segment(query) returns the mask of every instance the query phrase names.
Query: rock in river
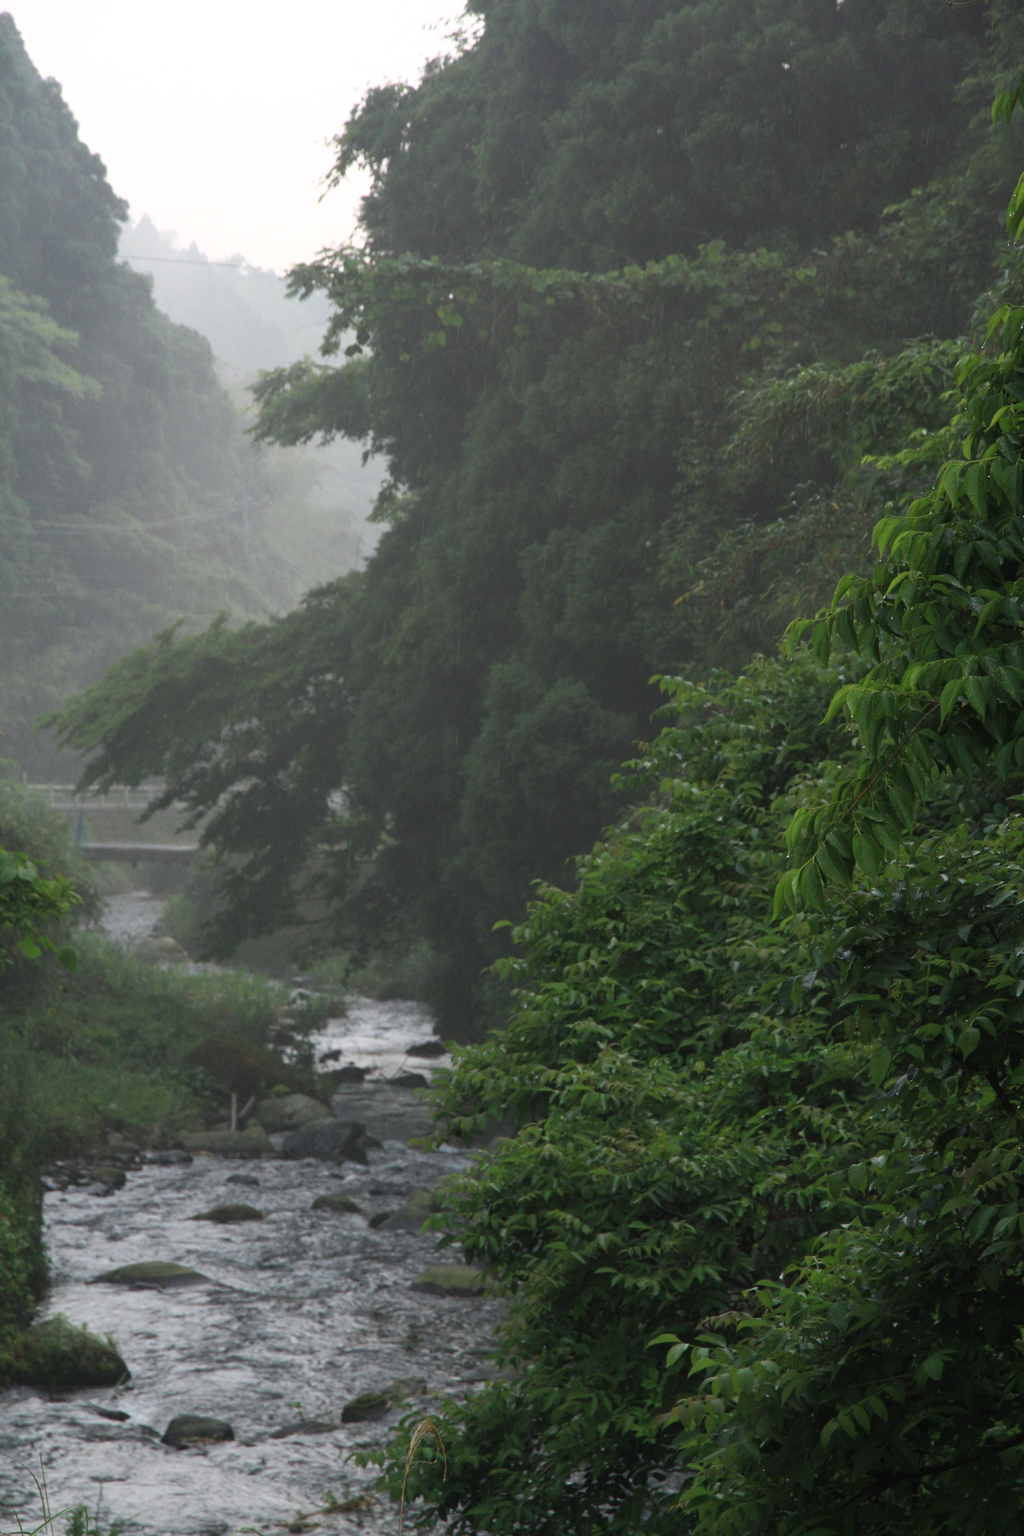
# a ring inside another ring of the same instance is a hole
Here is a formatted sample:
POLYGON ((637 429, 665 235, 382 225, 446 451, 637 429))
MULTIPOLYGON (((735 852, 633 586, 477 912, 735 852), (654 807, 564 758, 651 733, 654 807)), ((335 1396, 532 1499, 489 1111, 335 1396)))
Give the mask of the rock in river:
POLYGON ((361 1208, 347 1196, 339 1192, 320 1195, 313 1201, 311 1209, 315 1211, 324 1210, 345 1214, 361 1214, 361 1208))
POLYGON ((372 1422, 382 1418, 390 1409, 394 1400, 392 1396, 385 1392, 371 1392, 362 1393, 344 1406, 342 1414, 342 1423, 372 1422))
POLYGON ((85 1328, 74 1326, 61 1314, 31 1327, 10 1344, 3 1371, 9 1382, 53 1391, 67 1391, 87 1387, 110 1387, 127 1380, 131 1373, 111 1339, 99 1337, 85 1328))
POLYGON ((417 1233, 421 1232, 424 1223, 429 1216, 441 1209, 432 1190, 419 1188, 411 1189, 402 1208, 392 1213, 384 1213, 371 1220, 371 1226, 388 1230, 402 1230, 417 1233))
POLYGON ((333 1431, 337 1428, 336 1424, 314 1419, 305 1419, 289 1423, 272 1432, 269 1439, 282 1439, 297 1435, 321 1434, 333 1431))
POLYGON ((169 1423, 161 1442, 176 1449, 186 1449, 194 1445, 210 1442, 234 1441, 234 1433, 231 1425, 219 1419, 198 1415, 187 1414, 177 1416, 169 1423))
POLYGON ((301 1093, 293 1093, 264 1099, 256 1106, 255 1118, 267 1133, 295 1131, 305 1124, 332 1118, 330 1110, 320 1101, 301 1093))
POLYGON ((411 1046, 407 1050, 406 1055, 425 1059, 435 1059, 447 1054, 447 1049, 443 1042, 436 1038, 432 1038, 411 1046))
POLYGON ((273 1151, 273 1146, 266 1132, 260 1124, 250 1126, 244 1131, 207 1131, 192 1133, 182 1132, 179 1139, 189 1152, 210 1152, 245 1158, 254 1158, 273 1151))
POLYGON ((260 1179, 253 1175, 241 1173, 231 1175, 226 1179, 226 1183, 232 1185, 253 1187, 260 1188, 260 1179))
POLYGON ((193 1221, 206 1221, 217 1224, 233 1224, 264 1219, 262 1212, 245 1203, 229 1203, 216 1206, 205 1212, 189 1217, 193 1221))
POLYGON ((92 1284, 100 1283, 161 1289, 180 1288, 209 1282, 208 1277, 186 1266, 171 1262, 151 1261, 123 1266, 97 1275, 87 1283, 92 1284))
POLYGON ((283 1156, 288 1159, 313 1157, 335 1162, 352 1161, 367 1165, 366 1146, 376 1144, 367 1138, 365 1127, 357 1122, 343 1122, 332 1119, 313 1122, 286 1136, 282 1148, 283 1156))
POLYGON ((412 1290, 442 1297, 471 1297, 483 1294, 485 1283, 485 1272, 477 1267, 463 1264, 437 1264, 429 1267, 418 1276, 411 1286, 412 1290))
POLYGON ((102 1165, 95 1167, 91 1170, 94 1180, 116 1190, 123 1188, 126 1182, 126 1175, 123 1169, 112 1165, 102 1165))

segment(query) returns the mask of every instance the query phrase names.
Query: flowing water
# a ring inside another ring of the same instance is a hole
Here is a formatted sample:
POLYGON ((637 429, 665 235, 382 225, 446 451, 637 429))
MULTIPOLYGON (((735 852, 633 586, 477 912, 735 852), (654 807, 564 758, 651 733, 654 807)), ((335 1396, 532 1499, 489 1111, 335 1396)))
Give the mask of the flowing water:
MULTIPOLYGON (((125 1388, 49 1396, 28 1388, 0 1395, 0 1528, 9 1529, 17 1516, 30 1528, 39 1501, 32 1475, 44 1477, 52 1509, 83 1503, 102 1521, 132 1532, 213 1536, 243 1527, 264 1532, 295 1526, 298 1515, 372 1490, 373 1474, 347 1461, 350 1452, 382 1444, 403 1411, 435 1412, 441 1400, 474 1392, 492 1373, 487 1362, 500 1303, 484 1296, 454 1299, 416 1292, 411 1284, 428 1263, 462 1257, 459 1250, 435 1256, 436 1236, 369 1226, 370 1216, 399 1208, 410 1189, 430 1187, 470 1165, 472 1155, 455 1150, 424 1152, 406 1144, 424 1117, 409 1090, 369 1081, 340 1104, 346 1119, 353 1109, 384 1145, 368 1152, 369 1166, 266 1159, 245 1162, 198 1154, 189 1166, 148 1166, 130 1173, 125 1188, 104 1199, 78 1188, 46 1194, 46 1231, 54 1281, 44 1315, 59 1313, 115 1339, 133 1375, 125 1388), (88 1283, 112 1267, 158 1259, 188 1264, 208 1278, 200 1287, 165 1292, 88 1283), (181 1412, 211 1415, 232 1424, 235 1441, 177 1452, 159 1441, 169 1421, 181 1412), (363 1392, 384 1389, 401 1381, 408 1400, 380 1422, 341 1424, 342 1406, 363 1392), (245 1201, 263 1212, 264 1220, 222 1227, 188 1218, 226 1201, 245 1201), (353 1198, 362 1215, 311 1210, 315 1196, 340 1191, 353 1198), (327 1431, 303 1432, 302 1420, 328 1423, 327 1431), (259 1179, 258 1186, 228 1182, 240 1173, 259 1179), (96 1408, 126 1413, 121 1423, 103 1417, 96 1408), (295 1423, 301 1427, 282 1439, 273 1433, 295 1423)), ((418 1005, 360 1002, 345 1020, 329 1021, 318 1043, 387 1077, 399 1066, 424 1068, 404 1050, 429 1034, 429 1019, 418 1005)), ((335 1531, 396 1532, 397 1510, 377 1500, 346 1514, 313 1514, 305 1524, 335 1531)), ((144 933, 145 902, 120 899, 132 937, 144 933)))

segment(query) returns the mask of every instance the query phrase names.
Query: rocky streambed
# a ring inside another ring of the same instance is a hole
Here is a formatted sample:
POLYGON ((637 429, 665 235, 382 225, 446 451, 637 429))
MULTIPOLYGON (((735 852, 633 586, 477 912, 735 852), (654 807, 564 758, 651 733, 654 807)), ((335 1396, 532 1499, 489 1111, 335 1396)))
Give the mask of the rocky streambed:
POLYGON ((365 1163, 283 1159, 277 1152, 246 1160, 196 1152, 188 1162, 131 1165, 121 1189, 73 1183, 46 1193, 44 1215, 54 1283, 43 1315, 59 1314, 115 1340, 132 1376, 123 1387, 52 1395, 22 1387, 0 1394, 0 1523, 37 1524, 39 1478, 44 1480, 52 1510, 84 1503, 104 1526, 112 1522, 127 1532, 217 1536, 232 1530, 360 1529, 370 1536, 397 1531, 396 1508, 373 1497, 373 1474, 348 1461, 349 1453, 381 1444, 402 1413, 436 1411, 441 1400, 476 1392, 494 1373, 489 1361, 500 1304, 471 1284, 460 1291, 421 1281, 430 1266, 462 1258, 458 1249, 435 1253, 436 1235, 418 1230, 432 1190, 449 1174, 468 1168, 472 1155, 456 1149, 422 1152, 407 1143, 424 1128, 425 1113, 413 1090, 388 1085, 411 1044, 429 1034, 429 1021, 416 1005, 364 1003, 326 1027, 318 1044, 372 1069, 366 1082, 346 1090, 335 1112, 360 1119, 380 1145, 367 1148, 365 1163), (185 1286, 99 1282, 96 1277, 130 1266, 158 1262, 185 1265, 203 1277, 185 1286), (234 1438, 176 1450, 161 1438, 182 1415, 201 1415, 229 1425, 234 1438), (193 1219, 229 1203, 249 1205, 260 1219, 221 1222, 193 1219))

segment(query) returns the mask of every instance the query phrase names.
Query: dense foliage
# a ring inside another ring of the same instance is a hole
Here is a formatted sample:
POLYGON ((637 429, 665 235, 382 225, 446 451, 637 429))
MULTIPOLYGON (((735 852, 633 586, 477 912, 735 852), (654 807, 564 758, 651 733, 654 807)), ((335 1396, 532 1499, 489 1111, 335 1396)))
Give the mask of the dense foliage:
POLYGON ((221 808, 208 834, 234 873, 212 942, 217 950, 330 894, 335 940, 357 951, 429 943, 436 959, 429 994, 451 1027, 472 1028, 491 985, 481 971, 500 950, 494 921, 521 916, 532 879, 567 880, 567 863, 623 807, 609 775, 649 732, 653 674, 741 665, 866 556, 868 534, 898 474, 859 474, 861 453, 897 450, 909 430, 938 427, 956 353, 979 293, 999 279, 998 210, 1012 186, 1017 127, 992 132, 986 104, 1019 39, 1020 19, 1009 5, 909 8, 893 0, 605 5, 498 0, 471 9, 477 27, 416 86, 374 89, 338 139, 337 175, 359 162, 372 172, 361 247, 329 253, 292 274, 297 293, 326 295, 333 309, 321 359, 266 375, 257 391, 263 438, 292 444, 341 434, 367 443, 390 467, 375 515, 386 527, 365 572, 314 598, 288 631, 313 660, 306 699, 277 710, 286 631, 253 629, 239 647, 268 664, 263 715, 216 683, 203 706, 167 716, 154 706, 173 669, 182 702, 203 690, 225 647, 219 629, 169 660, 165 643, 135 657, 61 717, 66 740, 97 755, 89 772, 99 782, 161 772, 197 810, 221 808), (249 816, 252 766, 274 764, 259 791, 262 816, 249 816))
MULTIPOLYGON (((415 1473, 426 1522, 443 1514, 458 1531, 674 1530, 802 1536, 928 1536, 1020 1530, 1024 1493, 1021 1355, 1024 1306, 1019 1106, 1024 1079, 1024 828, 1020 816, 1021 590, 1024 516, 1024 311, 1005 305, 991 319, 986 350, 959 363, 955 413, 930 492, 906 495, 874 533, 882 557, 871 578, 844 577, 826 618, 792 628, 788 660, 755 662, 735 681, 668 685, 682 720, 664 731, 636 771, 657 784, 655 801, 582 862, 577 892, 544 891, 519 931, 518 992, 511 1027, 463 1056, 443 1093, 442 1108, 463 1135, 512 1108, 520 1128, 455 1189, 455 1230, 470 1253, 490 1258, 513 1297, 503 1348, 510 1378, 445 1416, 448 1479, 426 1464, 415 1473)), ((896 462, 916 477, 922 450, 915 443, 896 462)), ((388 1474, 396 1491, 403 1475, 403 1441, 388 1474)))

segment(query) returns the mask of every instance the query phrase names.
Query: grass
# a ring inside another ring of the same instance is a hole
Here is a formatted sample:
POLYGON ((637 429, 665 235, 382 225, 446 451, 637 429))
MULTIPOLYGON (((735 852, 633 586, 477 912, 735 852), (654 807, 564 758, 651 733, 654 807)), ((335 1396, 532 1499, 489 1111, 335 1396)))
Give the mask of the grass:
POLYGON ((39 1156, 51 1156, 96 1144, 104 1131, 124 1123, 173 1130, 202 1122, 211 1111, 211 1084, 184 1060, 193 1047, 213 1033, 227 1032, 263 1046, 288 999, 285 987, 268 979, 234 971, 197 975, 147 965, 98 933, 82 932, 74 941, 80 959, 77 972, 69 976, 53 965, 18 968, 0 979, 0 1065, 18 1080, 17 1106, 7 1103, 7 1119, 16 1114, 39 1156))

